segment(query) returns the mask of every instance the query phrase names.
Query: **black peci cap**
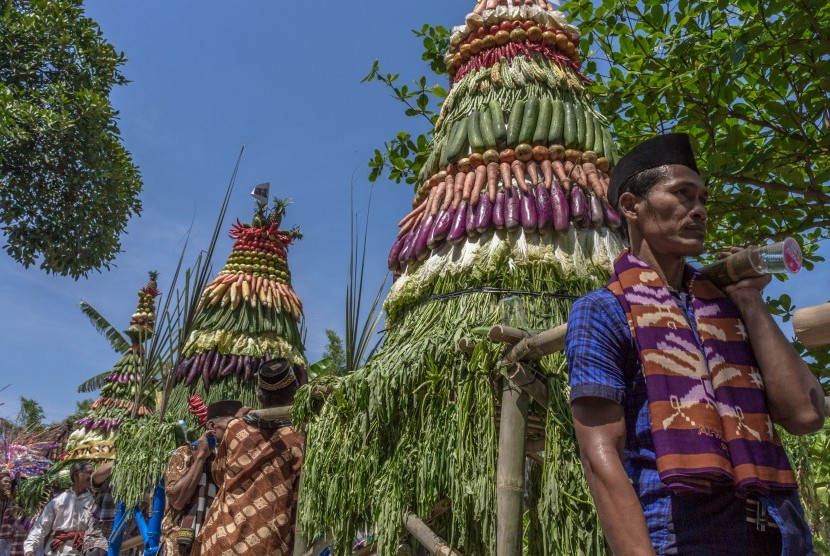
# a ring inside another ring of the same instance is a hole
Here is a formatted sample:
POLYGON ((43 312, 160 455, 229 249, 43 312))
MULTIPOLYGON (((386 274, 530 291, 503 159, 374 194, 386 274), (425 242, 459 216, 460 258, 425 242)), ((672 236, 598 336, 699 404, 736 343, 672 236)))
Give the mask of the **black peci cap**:
POLYGON ((234 417, 242 406, 241 401, 231 400, 224 400, 222 401, 215 402, 207 406, 207 420, 209 421, 217 418, 226 417, 234 417))
POLYGON ((619 194, 625 191, 625 184, 637 174, 643 171, 665 165, 677 164, 686 166, 699 173, 689 137, 686 133, 673 133, 655 137, 640 143, 619 160, 611 173, 608 199, 612 206, 617 207, 619 194))

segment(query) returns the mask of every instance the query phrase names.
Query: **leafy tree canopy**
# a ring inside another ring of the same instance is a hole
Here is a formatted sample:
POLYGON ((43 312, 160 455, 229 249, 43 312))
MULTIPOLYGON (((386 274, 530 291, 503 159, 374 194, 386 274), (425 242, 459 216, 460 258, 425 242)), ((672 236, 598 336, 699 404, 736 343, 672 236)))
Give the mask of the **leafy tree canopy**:
POLYGON ((105 40, 98 25, 84 15, 81 0, 0 0, 0 185, 0 216, 7 254, 26 267, 38 263, 47 272, 79 278, 96 269, 107 268, 120 249, 120 237, 130 216, 142 210, 138 195, 142 186, 139 172, 121 141, 116 121, 117 115, 108 98, 113 86, 127 83, 120 70, 126 59, 105 40))
POLYGON ((20 397, 20 408, 15 423, 18 428, 29 431, 42 427, 45 414, 43 409, 37 401, 24 397, 20 397))

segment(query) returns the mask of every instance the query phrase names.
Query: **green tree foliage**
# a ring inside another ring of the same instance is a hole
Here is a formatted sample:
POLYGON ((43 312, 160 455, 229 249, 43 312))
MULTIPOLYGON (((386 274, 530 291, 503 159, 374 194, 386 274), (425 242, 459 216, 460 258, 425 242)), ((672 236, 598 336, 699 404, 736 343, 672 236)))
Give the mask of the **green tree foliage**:
POLYGON ((120 249, 120 237, 131 215, 140 213, 141 177, 120 139, 116 112, 108 99, 113 86, 127 83, 120 70, 126 59, 103 38, 99 25, 84 15, 81 0, 0 0, 0 173, 0 218, 8 254, 26 267, 38 263, 47 272, 79 278, 94 269, 107 268, 120 249))
POLYGON ((34 430, 42 427, 45 414, 43 409, 37 401, 20 396, 20 409, 14 424, 20 429, 28 431, 34 430))
POLYGON ((342 340, 335 330, 327 329, 325 331, 328 342, 325 350, 323 354, 323 358, 330 359, 332 368, 336 370, 335 374, 342 374, 346 366, 346 359, 342 340))
POLYGON ((78 401, 76 401, 76 406, 75 411, 64 419, 65 421, 69 421, 74 424, 78 420, 84 417, 90 412, 92 404, 94 400, 90 398, 78 401))

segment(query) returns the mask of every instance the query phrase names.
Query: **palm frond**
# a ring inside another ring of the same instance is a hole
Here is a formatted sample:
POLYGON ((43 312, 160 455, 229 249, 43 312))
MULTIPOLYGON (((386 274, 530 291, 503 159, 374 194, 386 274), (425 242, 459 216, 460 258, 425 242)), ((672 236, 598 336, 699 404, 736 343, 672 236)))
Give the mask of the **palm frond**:
POLYGON ((95 391, 103 387, 106 381, 106 379, 113 371, 108 370, 87 380, 79 385, 77 388, 77 393, 87 393, 95 391))
POLYGON ((99 333, 105 336, 114 350, 120 354, 124 354, 130 347, 130 343, 128 339, 92 306, 85 301, 81 301, 80 304, 81 311, 90 321, 99 333))
POLYGON ((350 249, 349 274, 346 296, 346 336, 345 345, 346 373, 353 373, 374 353, 380 342, 380 338, 372 344, 372 340, 382 315, 379 309, 388 274, 379 288, 365 317, 362 316, 366 252, 372 196, 370 191, 366 220, 361 241, 357 217, 354 208, 354 178, 353 176, 350 205, 351 211, 350 236, 351 240, 350 249))
POLYGON ((161 374, 163 387, 161 403, 158 412, 159 419, 163 419, 170 393, 173 389, 176 369, 181 362, 183 349, 192 331, 201 294, 211 278, 213 270, 212 259, 219 236, 222 230, 227 210, 234 188, 245 149, 244 145, 240 151, 225 193, 215 225, 212 237, 207 250, 200 253, 193 267, 186 269, 184 282, 180 289, 177 283, 185 253, 186 246, 182 251, 174 277, 168 291, 177 293, 169 295, 162 312, 166 317, 162 320, 165 330, 150 348, 148 354, 151 364, 153 357, 163 358, 160 365, 163 369, 161 374), (171 300, 175 298, 175 307, 171 308, 171 300))

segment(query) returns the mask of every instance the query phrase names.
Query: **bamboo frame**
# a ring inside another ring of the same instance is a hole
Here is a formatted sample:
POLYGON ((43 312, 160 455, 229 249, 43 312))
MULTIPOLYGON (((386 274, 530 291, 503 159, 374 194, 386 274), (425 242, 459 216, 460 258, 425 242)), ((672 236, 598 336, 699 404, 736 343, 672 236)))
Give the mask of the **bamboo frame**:
POLYGON ((830 302, 826 304, 803 308, 796 311, 793 316, 793 328, 798 339, 806 348, 814 348, 830 344, 830 302))
POLYGON ((527 419, 529 396, 509 380, 504 380, 499 430, 499 442, 497 468, 497 517, 496 550, 497 556, 520 556, 522 548, 522 525, 525 459, 525 436, 527 428, 527 419))
POLYGON ((418 540, 418 542, 432 554, 439 556, 462 556, 455 551, 425 523, 415 514, 411 512, 407 512, 403 518, 404 527, 418 540))

